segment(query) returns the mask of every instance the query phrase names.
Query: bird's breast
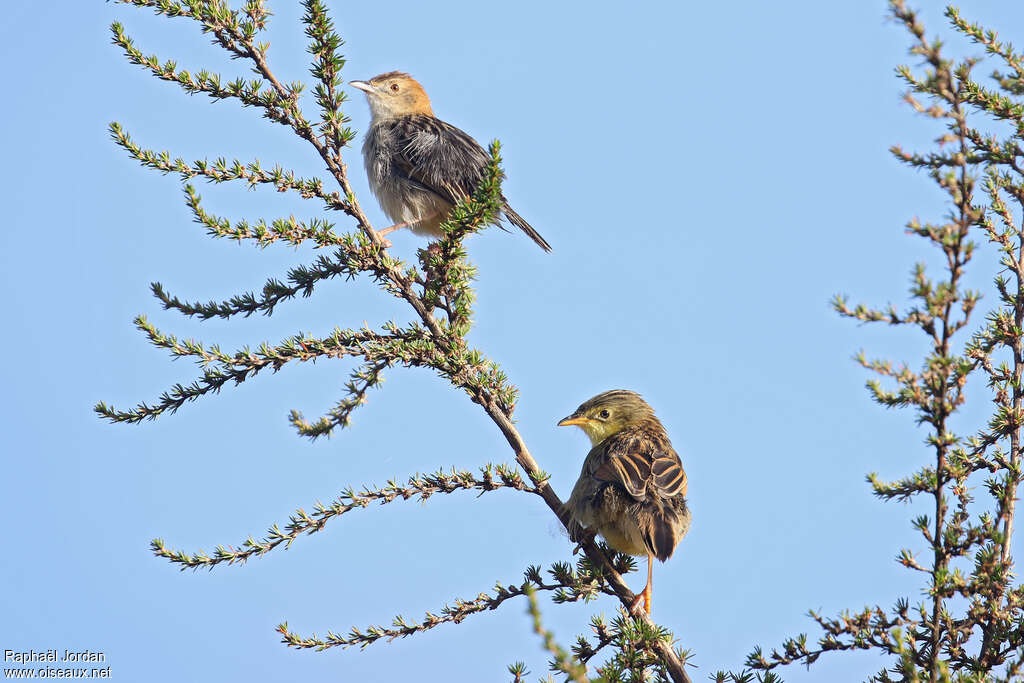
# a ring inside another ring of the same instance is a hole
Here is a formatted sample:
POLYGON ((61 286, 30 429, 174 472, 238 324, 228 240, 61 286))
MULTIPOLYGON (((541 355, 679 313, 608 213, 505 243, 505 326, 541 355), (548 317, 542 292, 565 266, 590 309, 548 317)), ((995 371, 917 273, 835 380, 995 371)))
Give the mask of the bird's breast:
POLYGON ((365 168, 371 190, 379 200, 382 187, 387 184, 387 179, 391 172, 392 160, 394 153, 393 144, 386 130, 380 124, 372 125, 366 136, 362 149, 365 168))
POLYGON ((364 163, 370 188, 388 218, 396 223, 408 222, 413 232, 436 237, 442 234, 438 226, 451 208, 451 204, 419 183, 407 177, 400 169, 397 159, 402 152, 398 147, 399 143, 389 125, 385 123, 373 125, 365 138, 363 148, 364 163))

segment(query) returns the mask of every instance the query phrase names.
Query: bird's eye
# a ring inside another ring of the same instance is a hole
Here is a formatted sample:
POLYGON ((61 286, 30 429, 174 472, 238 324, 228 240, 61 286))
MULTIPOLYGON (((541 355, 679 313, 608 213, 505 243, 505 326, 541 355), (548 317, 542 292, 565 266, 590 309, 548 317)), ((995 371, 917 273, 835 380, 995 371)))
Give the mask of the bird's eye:
POLYGON ((400 88, 400 86, 396 83, 391 83, 390 88, 391 92, 398 92, 400 88))
POLYGON ((606 419, 608 418, 610 414, 608 410, 604 409, 600 411, 599 416, 602 419, 606 419))

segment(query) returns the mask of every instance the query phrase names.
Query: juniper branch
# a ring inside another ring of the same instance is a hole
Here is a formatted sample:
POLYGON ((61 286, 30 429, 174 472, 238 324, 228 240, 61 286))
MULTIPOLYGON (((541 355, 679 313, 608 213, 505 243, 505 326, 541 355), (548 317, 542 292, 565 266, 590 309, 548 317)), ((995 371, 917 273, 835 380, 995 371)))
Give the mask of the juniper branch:
POLYGON ((334 26, 323 3, 318 0, 303 0, 303 6, 306 11, 303 21, 306 25, 306 35, 312 40, 308 51, 315 57, 310 72, 318 81, 314 91, 321 113, 321 124, 319 128, 323 142, 333 157, 340 162, 340 150, 355 138, 355 132, 343 125, 350 120, 341 110, 341 104, 347 100, 347 96, 340 88, 341 82, 340 73, 346 62, 337 51, 345 43, 334 30, 334 26))
POLYGON ((609 628, 602 614, 591 617, 591 628, 597 641, 593 644, 584 636, 578 636, 576 644, 572 648, 572 652, 576 659, 585 665, 603 649, 616 641, 616 634, 609 628))
MULTIPOLYGON (((597 668, 601 681, 643 681, 650 680, 667 681, 669 673, 657 651, 659 645, 670 644, 671 636, 664 628, 649 624, 636 616, 628 614, 624 609, 620 609, 608 630, 613 650, 612 656, 597 668)), ((674 653, 683 664, 692 656, 691 652, 675 648, 674 653)))
POLYGON ((334 429, 348 427, 351 413, 366 402, 366 394, 371 387, 377 386, 382 382, 381 373, 388 364, 387 360, 375 363, 363 365, 352 373, 351 379, 346 385, 347 395, 330 411, 314 423, 306 421, 301 412, 293 410, 290 414, 289 421, 301 435, 314 440, 322 436, 330 437, 334 429))
POLYGON ((244 563, 251 558, 261 556, 282 545, 286 548, 301 535, 309 535, 321 531, 329 521, 353 510, 366 508, 372 503, 386 504, 399 500, 417 499, 423 502, 438 493, 448 494, 462 490, 479 490, 480 494, 505 488, 532 493, 537 493, 522 477, 515 467, 501 464, 495 465, 487 464, 480 469, 480 475, 454 468, 449 472, 442 470, 426 475, 417 474, 409 478, 404 486, 391 479, 381 488, 365 487, 357 492, 351 488, 346 489, 330 504, 316 503, 311 514, 300 508, 291 516, 283 531, 276 523, 270 527, 263 538, 257 540, 250 536, 237 547, 218 545, 212 556, 201 550, 191 553, 167 548, 162 538, 151 541, 151 549, 155 556, 164 558, 179 566, 180 570, 205 568, 210 569, 220 564, 244 563))
POLYGON ((272 347, 264 342, 254 351, 246 347, 230 355, 223 352, 216 346, 208 348, 193 340, 180 340, 175 336, 162 333, 147 321, 144 316, 138 316, 135 321, 137 327, 146 334, 154 345, 168 350, 176 357, 192 357, 205 368, 202 375, 188 386, 177 384, 162 394, 155 405, 141 403, 133 410, 119 411, 103 402, 98 403, 93 410, 111 422, 138 423, 145 419, 154 419, 165 412, 175 413, 182 405, 209 393, 217 393, 228 382, 239 384, 269 368, 275 372, 292 360, 304 362, 324 357, 335 358, 358 355, 370 360, 378 360, 385 356, 390 346, 399 346, 408 339, 397 334, 383 335, 367 330, 359 331, 335 329, 332 335, 323 339, 300 335, 293 336, 272 347))
POLYGON ((832 308, 841 316, 858 320, 862 322, 884 322, 893 325, 917 324, 915 325, 927 324, 931 322, 931 317, 928 313, 913 309, 904 314, 900 314, 895 307, 891 306, 884 310, 870 308, 863 304, 859 304, 851 309, 845 297, 841 295, 835 295, 832 301, 832 308))
POLYGON ((206 303, 181 301, 178 297, 168 294, 160 283, 151 283, 151 290, 155 297, 160 300, 165 310, 176 310, 187 317, 195 316, 204 320, 217 317, 226 319, 238 315, 248 317, 256 312, 270 316, 278 304, 291 299, 300 294, 304 297, 309 297, 320 282, 341 276, 351 280, 358 271, 358 267, 344 250, 336 250, 331 257, 321 255, 311 266, 298 266, 289 270, 285 277, 290 284, 286 285, 276 278, 269 279, 258 296, 249 291, 222 302, 210 301, 206 303))
POLYGON ((524 591, 528 600, 528 613, 531 617, 534 633, 541 637, 544 648, 552 655, 553 659, 550 663, 551 670, 566 674, 566 680, 571 680, 580 683, 587 683, 587 667, 574 656, 558 644, 553 634, 543 626, 541 613, 536 597, 536 587, 524 584, 524 591))
POLYGON ((867 608, 857 613, 845 612, 835 619, 824 618, 813 611, 809 613, 825 633, 818 641, 817 648, 809 648, 806 634, 786 639, 780 649, 773 649, 767 656, 759 646, 747 657, 746 666, 757 671, 769 671, 780 666, 796 663, 812 664, 825 652, 852 650, 881 649, 890 654, 897 652, 897 644, 891 633, 894 628, 910 622, 907 602, 899 601, 894 609, 895 617, 890 617, 881 607, 867 608))
POLYGON ((409 623, 400 615, 393 619, 391 627, 369 626, 364 630, 354 627, 345 636, 328 631, 324 639, 314 635, 304 637, 289 630, 287 622, 280 624, 277 630, 282 636, 282 642, 294 648, 323 650, 334 647, 348 648, 354 646, 364 648, 383 638, 389 641, 429 630, 446 623, 459 623, 469 616, 477 613, 496 609, 507 600, 529 594, 530 591, 564 591, 574 589, 574 584, 561 581, 552 571, 553 582, 547 582, 542 579, 539 568, 531 565, 524 573, 523 584, 506 586, 496 583, 491 593, 480 593, 476 598, 469 600, 456 599, 453 605, 445 605, 438 614, 427 612, 422 621, 409 623))
POLYGON ((179 70, 175 61, 166 59, 162 64, 157 54, 146 56, 135 46, 132 38, 125 33, 124 28, 119 22, 111 24, 112 42, 121 48, 129 62, 145 69, 160 80, 176 83, 189 94, 205 94, 215 101, 235 98, 244 105, 261 109, 265 118, 293 128, 297 126, 290 112, 290 102, 288 97, 283 97, 277 89, 260 80, 247 81, 243 78, 236 78, 224 84, 219 74, 201 70, 194 74, 187 70, 179 70))
POLYGON ((168 151, 159 152, 141 147, 135 143, 120 123, 113 122, 109 125, 110 137, 144 167, 159 171, 165 174, 176 173, 183 182, 201 177, 214 184, 242 180, 252 189, 261 185, 271 185, 279 192, 295 191, 304 199, 317 198, 323 202, 325 208, 331 210, 344 210, 345 204, 338 193, 324 191, 322 179, 296 177, 294 171, 287 171, 278 164, 267 171, 258 160, 244 163, 237 159, 228 162, 223 156, 212 161, 205 159, 188 163, 179 157, 172 159, 168 151))
MULTIPOLYGON (((324 220, 314 218, 306 222, 298 221, 292 216, 288 219, 275 219, 268 225, 263 219, 259 219, 255 225, 251 225, 244 219, 233 224, 228 220, 209 213, 202 206, 201 197, 190 183, 184 186, 187 205, 192 212, 195 222, 207 227, 207 234, 213 237, 234 239, 239 242, 246 240, 256 241, 257 245, 264 248, 281 239, 292 245, 297 246, 307 240, 312 240, 317 248, 346 246, 349 242, 334 233, 334 224, 324 220)), ((340 267, 348 261, 348 254, 340 250, 336 254, 340 267)))

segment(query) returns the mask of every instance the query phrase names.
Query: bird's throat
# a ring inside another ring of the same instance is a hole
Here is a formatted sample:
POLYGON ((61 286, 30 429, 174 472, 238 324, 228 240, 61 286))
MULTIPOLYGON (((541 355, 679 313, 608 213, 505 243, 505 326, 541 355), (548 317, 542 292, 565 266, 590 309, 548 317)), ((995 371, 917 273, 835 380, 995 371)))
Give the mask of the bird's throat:
POLYGON ((620 425, 594 421, 581 425, 583 430, 591 440, 592 446, 596 446, 622 429, 620 425))

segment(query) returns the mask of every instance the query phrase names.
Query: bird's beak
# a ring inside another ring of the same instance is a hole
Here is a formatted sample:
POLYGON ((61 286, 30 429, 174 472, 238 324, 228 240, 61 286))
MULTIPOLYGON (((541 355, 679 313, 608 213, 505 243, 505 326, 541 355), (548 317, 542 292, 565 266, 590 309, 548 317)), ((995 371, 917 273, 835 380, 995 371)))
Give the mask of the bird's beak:
POLYGON ((557 426, 581 426, 592 421, 585 417, 574 414, 560 420, 557 424, 557 426))
POLYGON ((374 86, 367 82, 355 80, 350 82, 350 85, 354 87, 367 93, 374 92, 374 86))

